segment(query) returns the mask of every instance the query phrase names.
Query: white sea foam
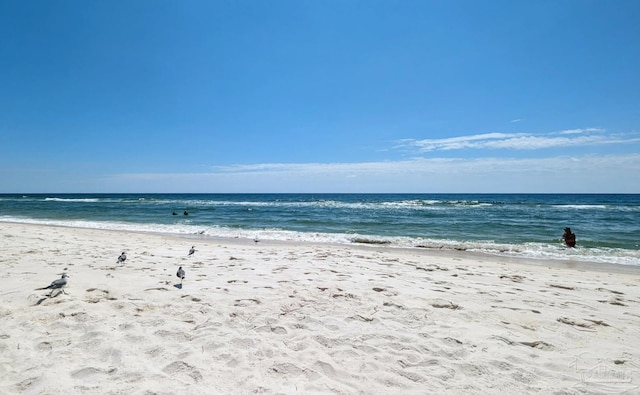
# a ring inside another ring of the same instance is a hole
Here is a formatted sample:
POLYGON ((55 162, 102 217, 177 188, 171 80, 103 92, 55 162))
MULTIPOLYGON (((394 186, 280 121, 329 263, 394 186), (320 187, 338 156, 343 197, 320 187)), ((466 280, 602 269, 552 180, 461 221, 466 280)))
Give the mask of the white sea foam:
POLYGON ((91 202, 89 203, 104 201, 103 199, 93 198, 64 198, 48 197, 44 199, 45 201, 62 202, 84 202, 82 203, 91 202))
POLYGON ((552 207, 564 209, 576 209, 580 210, 599 209, 606 209, 610 207, 606 205, 589 205, 581 204, 583 205, 577 204, 564 204, 562 205, 553 205, 552 207))
POLYGON ((482 207, 491 206, 494 204, 470 200, 454 200, 450 201, 442 200, 426 200, 416 199, 412 200, 390 201, 347 202, 329 199, 324 199, 309 201, 293 201, 277 200, 271 201, 231 200, 189 199, 159 199, 154 201, 155 204, 203 207, 214 207, 218 206, 227 207, 231 206, 246 207, 272 207, 295 208, 311 208, 315 207, 330 208, 359 209, 365 210, 386 208, 401 209, 419 209, 430 208, 434 206, 475 206, 482 207))

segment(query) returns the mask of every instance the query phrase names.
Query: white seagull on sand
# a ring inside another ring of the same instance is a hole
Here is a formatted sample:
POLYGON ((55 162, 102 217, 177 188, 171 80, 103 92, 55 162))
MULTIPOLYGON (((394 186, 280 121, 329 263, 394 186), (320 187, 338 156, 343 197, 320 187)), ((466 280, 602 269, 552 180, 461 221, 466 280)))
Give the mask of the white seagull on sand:
POLYGON ((62 274, 61 278, 53 281, 49 286, 36 289, 37 290, 41 290, 50 289, 51 291, 48 296, 51 296, 54 290, 59 289, 64 293, 64 289, 63 289, 67 284, 68 283, 67 279, 69 276, 65 273, 66 274, 62 274))
POLYGON ((181 284, 185 277, 185 272, 182 268, 181 266, 180 266, 176 274, 181 280, 181 284))
POLYGON ((196 251, 195 246, 192 246, 190 250, 189 251, 188 255, 193 255, 196 251))
POLYGON ((118 257, 118 263, 124 264, 124 262, 125 262, 127 258, 125 252, 121 252, 123 253, 118 257))

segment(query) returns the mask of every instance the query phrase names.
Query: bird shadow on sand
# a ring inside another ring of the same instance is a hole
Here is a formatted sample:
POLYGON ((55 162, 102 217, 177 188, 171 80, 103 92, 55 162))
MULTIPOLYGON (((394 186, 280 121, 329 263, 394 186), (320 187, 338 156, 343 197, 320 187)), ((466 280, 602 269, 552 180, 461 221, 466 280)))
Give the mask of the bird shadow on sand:
POLYGON ((174 284, 174 287, 180 289, 182 289, 182 284, 180 283, 176 284, 174 284))
POLYGON ((40 299, 35 303, 35 305, 39 305, 45 301, 45 300, 49 299, 48 297, 44 297, 40 299))
POLYGON ((61 290, 57 290, 59 291, 45 296, 39 299, 35 304, 36 306, 41 304, 46 300, 54 298, 58 296, 64 292, 61 290))

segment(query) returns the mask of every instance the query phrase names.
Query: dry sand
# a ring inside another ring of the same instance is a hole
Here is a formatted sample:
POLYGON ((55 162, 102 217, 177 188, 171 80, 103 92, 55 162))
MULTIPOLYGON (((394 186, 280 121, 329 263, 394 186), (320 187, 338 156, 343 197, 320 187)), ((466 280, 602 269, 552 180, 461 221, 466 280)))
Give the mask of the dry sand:
POLYGON ((6 275, 0 290, 0 394, 415 394, 640 393, 640 268, 578 265, 510 260, 466 253, 450 254, 421 250, 397 250, 384 247, 262 242, 211 239, 2 223, 0 227, 0 266, 6 275), (70 275, 65 293, 37 290, 64 274, 70 275), (181 265, 187 273, 181 289, 175 272, 181 265), (123 266, 115 262, 123 250, 129 256, 123 266), (195 245, 198 252, 188 257, 190 246, 195 245))

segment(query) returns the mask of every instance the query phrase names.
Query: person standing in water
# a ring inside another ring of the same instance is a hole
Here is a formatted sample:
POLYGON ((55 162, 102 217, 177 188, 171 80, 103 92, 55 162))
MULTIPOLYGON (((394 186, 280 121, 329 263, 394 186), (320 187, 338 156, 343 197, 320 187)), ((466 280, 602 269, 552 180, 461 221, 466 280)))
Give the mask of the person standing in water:
POLYGON ((562 238, 567 246, 570 247, 575 247, 576 243, 576 236, 571 230, 568 226, 564 229, 564 233, 562 237, 562 238))

